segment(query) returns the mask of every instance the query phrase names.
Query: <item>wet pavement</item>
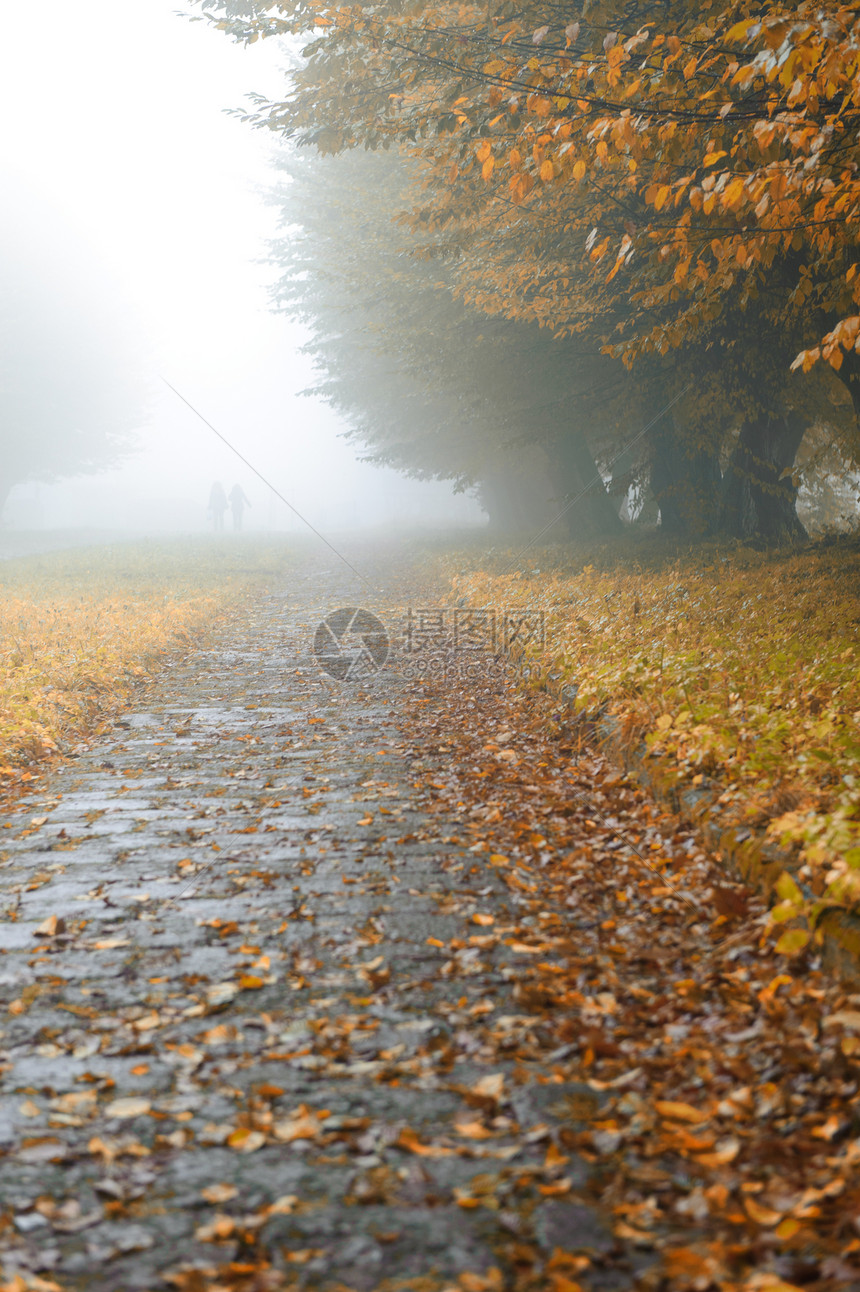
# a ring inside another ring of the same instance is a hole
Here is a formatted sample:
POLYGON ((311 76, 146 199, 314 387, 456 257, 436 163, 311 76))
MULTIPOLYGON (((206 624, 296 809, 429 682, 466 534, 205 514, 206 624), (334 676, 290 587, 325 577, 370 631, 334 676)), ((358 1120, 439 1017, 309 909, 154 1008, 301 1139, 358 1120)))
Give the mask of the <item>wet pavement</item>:
MULTIPOLYGON (((396 666, 342 685, 320 670, 311 648, 321 615, 357 597, 348 572, 316 570, 263 597, 210 648, 174 664, 108 737, 45 779, 39 795, 5 822, 0 879, 0 1075, 0 1246, 4 1275, 76 1289, 338 1287, 367 1292, 380 1286, 488 1288, 512 1287, 518 1263, 556 1261, 555 1288, 587 1265, 590 1288, 626 1287, 648 1255, 620 1253, 607 1223, 580 1193, 594 1167, 555 1148, 558 1127, 599 1100, 591 1089, 562 1079, 534 1018, 515 995, 524 948, 484 932, 516 927, 516 893, 452 819, 428 811, 427 786, 445 751, 415 749, 409 733, 409 707, 421 703, 420 688, 396 666)), ((404 584, 362 604, 403 603, 404 584)))

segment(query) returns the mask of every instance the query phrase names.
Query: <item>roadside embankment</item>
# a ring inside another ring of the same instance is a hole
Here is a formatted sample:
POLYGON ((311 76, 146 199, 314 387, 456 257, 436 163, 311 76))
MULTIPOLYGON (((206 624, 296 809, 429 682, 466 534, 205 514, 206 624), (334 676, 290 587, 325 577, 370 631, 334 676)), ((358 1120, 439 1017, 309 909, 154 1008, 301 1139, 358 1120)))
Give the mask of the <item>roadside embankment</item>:
POLYGON ((526 609, 543 615, 543 640, 499 642, 517 656, 526 688, 548 689, 561 701, 555 718, 561 735, 573 740, 586 735, 604 740, 617 758, 686 815, 697 820, 709 841, 751 881, 779 897, 772 920, 787 923, 780 945, 789 955, 804 950, 814 928, 860 959, 860 923, 850 916, 860 897, 860 547, 849 542, 785 553, 764 553, 745 548, 695 550, 682 555, 649 544, 593 550, 555 547, 522 555, 461 553, 446 562, 455 600, 463 606, 491 608, 502 614, 526 609))

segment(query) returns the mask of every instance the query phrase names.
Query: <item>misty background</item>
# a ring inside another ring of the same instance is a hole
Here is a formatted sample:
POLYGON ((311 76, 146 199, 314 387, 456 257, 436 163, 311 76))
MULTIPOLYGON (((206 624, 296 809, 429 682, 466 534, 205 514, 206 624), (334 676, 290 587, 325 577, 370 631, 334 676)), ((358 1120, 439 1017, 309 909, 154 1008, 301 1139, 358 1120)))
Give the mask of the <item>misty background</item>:
MULTIPOLYGON (((267 289, 277 272, 264 262, 278 212, 266 199, 275 182, 273 159, 281 144, 224 112, 242 106, 249 90, 275 96, 282 84, 283 53, 270 41, 239 49, 203 23, 189 23, 170 0, 147 0, 146 6, 120 7, 115 0, 84 0, 75 6, 46 0, 35 14, 26 8, 6 13, 0 60, 0 100, 8 127, 0 142, 4 183, 0 220, 5 274, 26 287, 38 345, 65 352, 67 366, 83 381, 73 347, 92 356, 87 329, 105 336, 105 388, 123 378, 129 397, 116 422, 135 450, 107 469, 51 481, 25 480, 10 490, 2 516, 2 529, 81 528, 131 532, 204 531, 211 482, 239 483, 253 504, 243 526, 250 530, 303 530, 299 521, 162 382, 164 376, 319 529, 334 530, 384 522, 477 525, 485 519, 475 500, 442 483, 416 481, 358 460, 360 450, 343 440, 344 422, 320 399, 299 394, 313 379, 311 360, 299 352, 306 338, 301 328, 269 310, 267 289), (66 339, 51 332, 52 301, 68 317, 66 339)), ((2 432, 24 446, 28 433, 27 396, 39 383, 38 363, 16 360, 14 377, 24 393, 20 421, 2 432)))

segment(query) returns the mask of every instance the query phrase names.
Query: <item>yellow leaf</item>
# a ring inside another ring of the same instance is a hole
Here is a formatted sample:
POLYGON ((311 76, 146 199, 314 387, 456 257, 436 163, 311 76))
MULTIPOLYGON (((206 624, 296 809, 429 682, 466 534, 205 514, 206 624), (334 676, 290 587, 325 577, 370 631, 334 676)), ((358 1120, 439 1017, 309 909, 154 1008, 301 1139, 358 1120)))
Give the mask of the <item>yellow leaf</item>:
POLYGON ((810 932, 806 929, 789 929, 782 934, 776 945, 777 953, 788 955, 796 954, 804 949, 810 941, 810 932))
POLYGON ((244 1153, 254 1152, 265 1144, 266 1140, 264 1135, 258 1131, 243 1127, 235 1130, 228 1136, 226 1143, 230 1147, 244 1153))
POLYGON ((495 168, 495 159, 491 156, 484 161, 482 168, 482 178, 487 182, 491 177, 495 168))
POLYGON ((554 178, 554 167, 552 162, 550 159, 546 159, 542 164, 540 170, 540 177, 542 181, 549 182, 554 178))

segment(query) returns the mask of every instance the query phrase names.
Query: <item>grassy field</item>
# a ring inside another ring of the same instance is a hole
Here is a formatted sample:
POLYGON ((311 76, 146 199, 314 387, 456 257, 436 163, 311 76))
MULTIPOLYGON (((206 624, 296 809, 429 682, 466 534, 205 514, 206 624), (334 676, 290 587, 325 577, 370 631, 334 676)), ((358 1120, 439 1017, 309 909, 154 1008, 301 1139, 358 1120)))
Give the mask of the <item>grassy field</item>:
MULTIPOLYGON (((660 760, 660 769, 678 784, 719 783, 724 811, 798 853, 799 876, 825 902, 851 907, 860 899, 860 544, 848 542, 773 555, 739 547, 670 553, 652 540, 594 550, 560 547, 517 553, 465 551, 443 560, 456 597, 473 606, 540 610, 545 615, 546 645, 527 649, 528 685, 564 687, 576 713, 611 712, 626 742, 646 742, 660 760)), ((797 895, 788 885, 785 916, 797 895)))
POLYGON ((147 541, 66 550, 13 560, 0 564, 0 790, 31 780, 34 766, 95 733, 155 673, 170 654, 202 640, 210 627, 278 573, 289 568, 290 550, 285 542, 244 540, 240 543, 199 539, 169 542, 147 541))

